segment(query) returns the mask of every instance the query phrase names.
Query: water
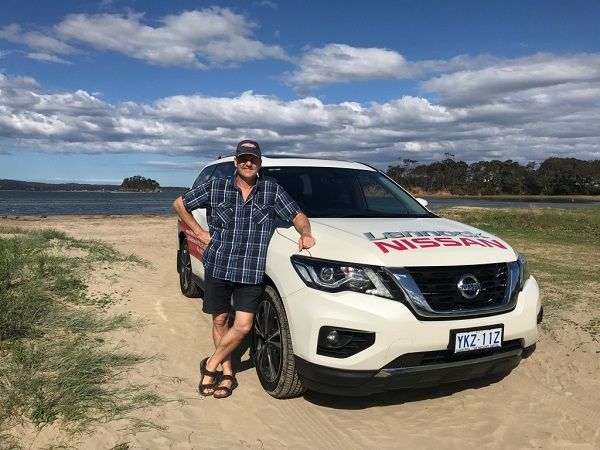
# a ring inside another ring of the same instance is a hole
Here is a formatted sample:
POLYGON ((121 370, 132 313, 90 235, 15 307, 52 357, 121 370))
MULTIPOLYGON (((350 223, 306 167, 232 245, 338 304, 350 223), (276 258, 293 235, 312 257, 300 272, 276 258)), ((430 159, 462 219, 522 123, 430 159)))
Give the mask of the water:
POLYGON ((136 193, 94 192, 42 192, 20 191, 0 191, 0 215, 18 216, 63 215, 119 215, 152 214, 174 214, 172 203, 177 196, 184 192, 136 193))
MULTIPOLYGON (((184 192, 139 193, 87 192, 43 192, 21 191, 0 191, 0 216, 100 215, 135 215, 174 214, 172 203, 175 198, 184 192)), ((600 207, 600 201, 588 202, 547 202, 485 200, 453 198, 427 198, 430 209, 434 209, 455 206, 473 206, 499 208, 551 207, 557 208, 600 207)))

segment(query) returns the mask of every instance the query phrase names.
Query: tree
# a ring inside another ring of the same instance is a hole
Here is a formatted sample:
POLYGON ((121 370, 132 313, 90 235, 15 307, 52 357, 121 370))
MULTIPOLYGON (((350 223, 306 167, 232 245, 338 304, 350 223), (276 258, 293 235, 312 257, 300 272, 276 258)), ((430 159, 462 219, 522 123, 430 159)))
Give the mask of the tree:
POLYGON ((119 189, 125 191, 146 192, 151 191, 155 192, 160 191, 160 187, 159 183, 154 180, 137 175, 136 176, 125 178, 122 183, 119 189))
POLYGON ((548 158, 536 168, 537 164, 533 162, 523 165, 511 160, 478 161, 470 164, 455 160, 453 154, 445 152, 445 159, 429 164, 416 165, 416 160, 403 159, 401 165, 388 167, 388 175, 408 189, 421 190, 432 193, 443 190, 455 194, 486 195, 508 194, 515 195, 531 194, 564 195, 600 195, 600 160, 586 161, 573 158, 548 158))

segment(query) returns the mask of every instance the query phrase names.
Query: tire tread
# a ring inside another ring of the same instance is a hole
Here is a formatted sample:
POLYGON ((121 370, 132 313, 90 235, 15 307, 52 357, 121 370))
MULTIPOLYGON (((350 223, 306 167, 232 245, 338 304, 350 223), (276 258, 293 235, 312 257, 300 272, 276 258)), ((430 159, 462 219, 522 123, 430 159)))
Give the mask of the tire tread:
POLYGON ((306 391, 296 370, 291 337, 287 316, 279 295, 273 286, 267 285, 265 292, 271 299, 280 319, 279 323, 282 340, 282 346, 284 366, 277 385, 274 389, 270 390, 263 385, 268 393, 275 398, 282 399, 297 397, 301 395, 306 391), (272 290, 272 294, 266 291, 272 290))

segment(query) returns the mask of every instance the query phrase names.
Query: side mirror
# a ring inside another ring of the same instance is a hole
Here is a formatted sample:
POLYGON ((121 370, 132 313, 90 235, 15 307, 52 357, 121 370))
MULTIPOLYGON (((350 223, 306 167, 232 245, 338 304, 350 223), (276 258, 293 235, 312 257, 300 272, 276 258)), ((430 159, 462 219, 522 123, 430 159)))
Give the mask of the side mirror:
POLYGON ((428 205, 428 201, 422 198, 416 198, 416 199, 423 207, 427 207, 428 205))

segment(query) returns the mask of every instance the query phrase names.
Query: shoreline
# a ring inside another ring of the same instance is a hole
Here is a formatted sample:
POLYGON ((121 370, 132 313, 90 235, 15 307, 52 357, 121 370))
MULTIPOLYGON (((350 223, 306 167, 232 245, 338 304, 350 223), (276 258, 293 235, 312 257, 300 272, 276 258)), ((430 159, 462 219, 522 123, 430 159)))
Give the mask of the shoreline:
MULTIPOLYGON (((486 195, 469 195, 442 193, 435 192, 431 193, 407 191, 413 196, 417 197, 441 199, 460 199, 510 201, 532 201, 567 202, 571 201, 578 202, 600 202, 600 195, 582 195, 578 194, 554 195, 522 195, 508 194, 486 195)), ((37 193, 124 193, 155 194, 184 191, 190 189, 186 187, 166 187, 156 191, 110 190, 104 190, 100 189, 96 190, 38 190, 16 189, 0 189, 0 192, 37 193)))
POLYGON ((440 199, 458 199, 481 200, 510 201, 552 202, 575 202, 579 203, 596 202, 600 202, 600 196, 588 195, 511 195, 506 194, 492 195, 462 195, 438 193, 419 193, 417 194, 410 194, 417 197, 440 199))

